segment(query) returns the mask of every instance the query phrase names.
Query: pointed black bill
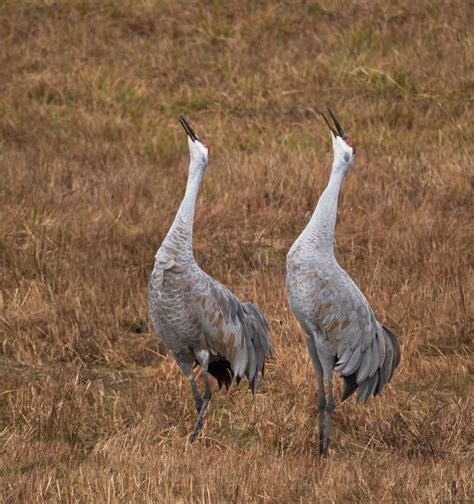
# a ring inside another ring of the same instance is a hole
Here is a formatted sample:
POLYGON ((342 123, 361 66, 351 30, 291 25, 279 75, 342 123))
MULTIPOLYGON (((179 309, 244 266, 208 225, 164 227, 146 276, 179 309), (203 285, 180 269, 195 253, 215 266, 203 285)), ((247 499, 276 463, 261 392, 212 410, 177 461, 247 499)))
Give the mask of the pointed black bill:
POLYGON ((326 123, 328 127, 333 134, 334 136, 338 136, 338 134, 331 125, 327 118, 326 117, 323 112, 320 112, 326 123))
POLYGON ((179 116, 179 121, 183 128, 194 143, 194 141, 199 141, 199 137, 196 134, 193 129, 185 119, 183 116, 179 116))
POLYGON ((330 109, 328 107, 328 110, 331 116, 338 131, 340 136, 345 139, 345 135, 343 130, 338 121, 330 109))
POLYGON ((333 135, 337 137, 338 136, 345 138, 345 135, 343 130, 336 118, 330 109, 328 107, 328 111, 333 121, 334 125, 333 127, 323 112, 320 112, 333 135))

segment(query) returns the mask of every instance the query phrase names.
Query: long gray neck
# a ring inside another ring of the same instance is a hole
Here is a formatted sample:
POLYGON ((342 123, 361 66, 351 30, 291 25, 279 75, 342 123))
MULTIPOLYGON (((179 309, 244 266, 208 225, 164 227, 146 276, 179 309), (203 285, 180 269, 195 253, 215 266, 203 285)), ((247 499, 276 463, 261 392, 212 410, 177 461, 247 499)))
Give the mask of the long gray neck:
POLYGON ((337 170, 334 163, 331 175, 327 186, 320 197, 315 210, 304 232, 305 237, 311 244, 311 248, 319 253, 327 255, 334 255, 334 248, 333 243, 337 212, 337 206, 340 189, 345 175, 343 171, 337 170))
POLYGON ((192 242, 193 226, 195 207, 197 197, 206 166, 191 159, 185 194, 173 223, 162 245, 167 251, 171 255, 176 259, 183 262, 194 261, 192 242))

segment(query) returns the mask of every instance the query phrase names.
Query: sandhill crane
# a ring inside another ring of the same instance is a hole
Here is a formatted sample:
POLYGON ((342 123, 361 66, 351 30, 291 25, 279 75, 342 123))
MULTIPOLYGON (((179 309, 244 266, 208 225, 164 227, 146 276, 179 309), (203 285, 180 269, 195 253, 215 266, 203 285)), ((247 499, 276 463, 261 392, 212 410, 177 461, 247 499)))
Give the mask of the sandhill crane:
POLYGON ((198 414, 194 429, 189 437, 189 443, 193 442, 203 426, 203 419, 211 397, 211 390, 208 378, 208 373, 215 377, 220 387, 224 384, 228 388, 235 375, 237 383, 243 375, 247 376, 254 397, 260 378, 264 371, 265 357, 271 355, 267 323, 261 311, 250 302, 242 303, 226 288, 199 268, 194 258, 192 244, 192 236, 195 204, 200 185, 208 163, 209 148, 207 144, 199 138, 185 119, 181 117, 180 122, 187 134, 190 157, 189 169, 185 194, 174 221, 155 257, 154 267, 149 283, 149 314, 156 331, 173 356, 179 368, 190 382, 198 414), (202 368, 205 391, 201 398, 192 369, 197 363, 202 368))
POLYGON ((395 335, 377 320, 367 300, 348 274, 339 266, 334 254, 333 239, 336 220, 338 196, 343 180, 352 167, 356 150, 354 141, 345 135, 333 113, 328 109, 335 126, 321 113, 330 130, 334 154, 334 159, 328 185, 322 194, 308 224, 289 251, 287 258, 286 289, 291 309, 307 335, 307 347, 316 373, 319 390, 319 451, 323 456, 328 453, 334 406, 332 383, 333 369, 342 374, 344 380, 343 401, 358 389, 357 401, 368 401, 371 397, 382 393, 385 384, 389 382, 400 360, 400 348, 395 335), (328 396, 326 401, 324 380, 327 382, 328 396))

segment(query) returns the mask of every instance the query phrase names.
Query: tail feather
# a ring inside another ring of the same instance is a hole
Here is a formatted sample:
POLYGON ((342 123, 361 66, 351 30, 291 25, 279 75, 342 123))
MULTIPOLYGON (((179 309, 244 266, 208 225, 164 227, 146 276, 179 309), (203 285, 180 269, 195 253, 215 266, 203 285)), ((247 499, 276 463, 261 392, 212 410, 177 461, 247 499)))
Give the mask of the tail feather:
MULTIPOLYGON (((384 338, 382 345, 372 345, 367 348, 366 352, 377 350, 380 361, 374 372, 366 376, 357 383, 358 368, 351 375, 343 376, 344 380, 344 387, 342 397, 342 401, 346 400, 358 389, 357 402, 363 401, 366 402, 372 397, 382 394, 385 385, 389 383, 394 373, 400 362, 401 351, 398 341, 394 333, 384 326, 382 326, 382 331, 375 336, 378 338, 384 338), (378 348, 384 348, 385 352, 381 354, 378 348)), ((364 358, 359 360, 363 362, 364 358)))
MULTIPOLYGON (((234 376, 230 362, 224 359, 220 359, 213 361, 209 362, 208 367, 208 372, 218 381, 219 390, 224 384, 227 390, 228 390, 234 376)), ((237 377, 237 381, 239 381, 239 377, 237 377)))
POLYGON ((399 343, 396 336, 390 329, 383 325, 383 328, 388 335, 391 341, 394 354, 393 357, 393 363, 388 381, 390 381, 393 375, 395 370, 398 366, 400 362, 401 355, 401 351, 399 343))
POLYGON ((242 305, 244 309, 244 316, 245 320, 241 321, 244 329, 249 354, 255 357, 255 367, 248 366, 246 374, 249 380, 249 384, 254 396, 259 383, 260 376, 264 376, 265 361, 265 357, 271 357, 272 353, 268 333, 268 325, 262 313, 256 306, 249 302, 247 302, 242 305))
MULTIPOLYGON (((257 307, 251 303, 247 302, 240 305, 235 309, 235 315, 240 321, 244 332, 247 349, 247 366, 245 373, 249 381, 249 386, 254 396, 259 383, 260 377, 263 377, 265 366, 265 357, 271 357, 271 349, 268 334, 268 325, 263 315, 257 307)), ((223 358, 216 360, 210 361, 208 367, 208 371, 217 381, 220 389, 224 384, 227 390, 234 379, 235 374, 229 361, 223 358)), ((236 375, 236 382, 239 384, 241 377, 236 375)))
POLYGON ((358 374, 354 373, 348 376, 343 376, 344 380, 344 387, 342 396, 341 401, 344 401, 348 398, 355 392, 358 387, 356 379, 358 374))

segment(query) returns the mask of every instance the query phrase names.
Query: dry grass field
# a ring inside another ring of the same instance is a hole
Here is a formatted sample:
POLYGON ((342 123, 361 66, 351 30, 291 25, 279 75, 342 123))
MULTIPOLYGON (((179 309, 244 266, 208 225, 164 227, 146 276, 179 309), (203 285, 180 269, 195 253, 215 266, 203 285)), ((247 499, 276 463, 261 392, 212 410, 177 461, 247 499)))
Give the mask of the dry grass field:
POLYGON ((274 2, 138 0, 86 0, 44 1, 2 0, 0 12, 0 502, 273 503, 340 502, 417 502, 466 503, 473 499, 473 380, 472 299, 473 275, 472 166, 474 67, 474 4, 463 0, 274 2), (400 336, 403 362, 384 395, 363 408, 352 399, 336 407, 332 450, 327 461, 318 456, 316 384, 302 332, 288 308, 283 287, 286 251, 305 225, 328 178, 333 154, 327 129, 313 109, 330 105, 359 148, 356 163, 342 190, 336 237, 337 257, 366 294, 378 317, 400 336), (156 251, 172 221, 184 191, 188 161, 187 141, 176 117, 182 113, 211 146, 211 158, 198 202, 194 238, 196 256, 201 267, 231 288, 241 299, 256 302, 269 319, 274 352, 255 402, 245 385, 215 392, 201 438, 192 447, 185 443, 195 417, 190 387, 156 337, 147 316, 147 283, 156 251))

